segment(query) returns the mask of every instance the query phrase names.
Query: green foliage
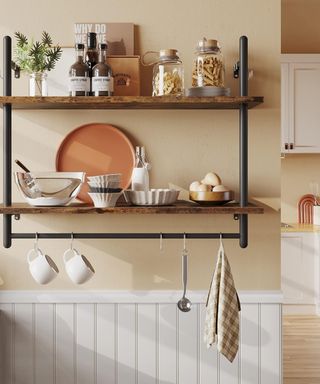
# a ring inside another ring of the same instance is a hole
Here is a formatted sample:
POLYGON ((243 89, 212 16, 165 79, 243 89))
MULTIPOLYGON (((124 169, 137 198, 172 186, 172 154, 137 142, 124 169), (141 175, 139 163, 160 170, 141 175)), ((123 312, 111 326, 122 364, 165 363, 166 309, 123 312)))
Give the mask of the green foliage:
POLYGON ((16 64, 19 66, 22 71, 29 73, 41 72, 50 71, 54 68, 57 61, 61 58, 62 50, 59 45, 53 46, 52 37, 45 31, 43 31, 41 41, 33 41, 33 39, 29 40, 25 35, 19 32, 15 32, 16 46, 14 51, 15 57, 14 59, 16 64))

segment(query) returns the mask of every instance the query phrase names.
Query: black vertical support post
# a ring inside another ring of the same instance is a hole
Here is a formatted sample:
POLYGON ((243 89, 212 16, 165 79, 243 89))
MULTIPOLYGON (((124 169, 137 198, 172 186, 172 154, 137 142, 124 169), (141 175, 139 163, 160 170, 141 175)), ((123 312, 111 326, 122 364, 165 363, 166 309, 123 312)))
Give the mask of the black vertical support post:
MULTIPOLYGON (((239 172, 240 208, 248 205, 248 104, 241 104, 239 112, 239 125, 240 129, 239 146, 239 165, 240 167, 239 172)), ((240 53, 240 71, 239 75, 240 85, 240 96, 248 96, 248 40, 246 36, 241 36, 240 39, 239 49, 240 53)), ((240 246, 243 248, 247 247, 248 241, 248 214, 240 214, 239 220, 240 240, 240 246)))
MULTIPOLYGON (((12 108, 11 104, 5 104, 3 107, 3 200, 4 206, 10 206, 12 203, 12 108)), ((11 39, 9 36, 5 36, 3 40, 3 96, 12 96, 12 83, 11 70, 12 50, 11 39)), ((4 213, 3 218, 3 244, 5 248, 10 248, 12 241, 12 216, 4 213)))

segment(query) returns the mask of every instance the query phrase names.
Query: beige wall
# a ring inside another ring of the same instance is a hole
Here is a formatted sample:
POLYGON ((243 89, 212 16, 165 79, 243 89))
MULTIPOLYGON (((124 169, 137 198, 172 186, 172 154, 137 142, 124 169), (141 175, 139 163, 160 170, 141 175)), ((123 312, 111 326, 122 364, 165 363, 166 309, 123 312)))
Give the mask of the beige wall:
MULTIPOLYGON (((108 1, 96 0, 92 2, 57 0, 53 3, 33 0, 8 3, 0 16, 1 34, 13 34, 15 29, 37 37, 45 27, 61 45, 71 45, 73 41, 73 23, 77 21, 133 21, 137 26, 137 53, 168 47, 178 47, 184 60, 188 87, 194 46, 199 38, 207 36, 219 39, 226 59, 228 76, 227 83, 232 86, 235 95, 237 83, 231 79, 231 67, 237 59, 238 39, 241 34, 249 35, 250 65, 255 71, 255 77, 250 82, 250 94, 266 96, 264 105, 250 112, 250 194, 254 196, 279 196, 280 162, 278 150, 280 125, 279 118, 280 83, 279 64, 280 42, 280 3, 276 0, 234 0, 193 2, 189 0, 135 1, 126 0, 108 1)), ((60 142, 69 131, 83 123, 95 121, 114 124, 130 134, 136 142, 145 144, 152 165, 151 182, 154 187, 164 186, 170 181, 186 188, 192 180, 198 179, 210 169, 218 172, 227 186, 238 189, 238 113, 234 111, 89 111, 16 112, 14 116, 14 158, 19 158, 35 170, 53 169, 56 150, 60 142)), ((96 277, 83 288, 88 289, 176 289, 180 287, 180 258, 182 241, 164 241, 164 252, 160 254, 158 241, 78 241, 76 245, 92 261, 97 271, 96 277)), ((187 231, 237 231, 237 224, 231 216, 110 216, 104 215, 82 216, 23 216, 21 221, 13 223, 15 231, 187 231)), ((237 241, 226 241, 225 245, 232 265, 237 285, 240 289, 278 289, 280 280, 279 243, 279 216, 271 210, 264 215, 250 216, 249 247, 244 250, 240 249, 237 241)), ((27 271, 26 252, 32 245, 32 241, 15 241, 11 250, 0 249, 0 272, 5 282, 4 289, 38 289, 27 271)), ((190 249, 190 289, 204 289, 208 287, 211 272, 214 267, 218 242, 198 240, 187 242, 190 249)), ((47 289, 75 289, 67 279, 62 264, 62 254, 68 245, 68 241, 41 241, 40 245, 55 259, 61 270, 60 277, 47 289)), ((25 93, 26 87, 25 80, 15 82, 15 93, 25 93)), ((14 200, 21 199, 14 186, 14 200)), ((151 87, 144 85, 145 91, 151 87)))
POLYGON ((320 4, 319 0, 282 0, 281 21, 281 51, 284 53, 320 53, 320 31, 319 27, 320 9, 320 4))
MULTIPOLYGON (((281 49, 283 53, 320 53, 320 31, 319 27, 320 7, 320 2, 317 0, 282 0, 281 42, 281 49)), ((305 194, 311 193, 310 182, 315 181, 320 183, 320 174, 319 170, 320 162, 320 155, 312 154, 314 155, 291 155, 286 157, 281 163, 281 202, 282 200, 281 212, 282 220, 286 222, 297 222, 297 204, 300 198, 305 194)))

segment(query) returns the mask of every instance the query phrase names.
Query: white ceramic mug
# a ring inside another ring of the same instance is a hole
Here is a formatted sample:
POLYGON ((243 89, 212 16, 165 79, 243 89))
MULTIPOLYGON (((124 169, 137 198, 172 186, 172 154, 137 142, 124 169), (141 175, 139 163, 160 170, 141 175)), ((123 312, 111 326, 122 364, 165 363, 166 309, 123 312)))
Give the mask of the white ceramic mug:
POLYGON ((63 258, 65 265, 66 271, 70 279, 76 284, 82 284, 86 282, 94 275, 95 271, 93 267, 86 257, 80 254, 75 248, 70 248, 64 253, 63 258), (72 255, 71 258, 67 259, 70 254, 72 255))
POLYGON ((40 284, 47 284, 53 280, 57 276, 59 272, 58 268, 52 259, 48 255, 44 255, 39 248, 33 248, 28 252, 27 257, 28 262, 29 266, 29 270, 35 281, 40 284), (32 259, 33 255, 35 257, 32 259))

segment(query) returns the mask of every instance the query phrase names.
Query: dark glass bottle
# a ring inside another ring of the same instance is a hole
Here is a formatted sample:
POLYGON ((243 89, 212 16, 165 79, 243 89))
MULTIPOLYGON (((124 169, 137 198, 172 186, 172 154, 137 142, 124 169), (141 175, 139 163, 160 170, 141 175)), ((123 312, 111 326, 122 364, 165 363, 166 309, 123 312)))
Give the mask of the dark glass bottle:
POLYGON ((95 96, 113 96, 113 81, 112 70, 110 66, 106 64, 107 50, 107 44, 101 43, 99 46, 99 59, 97 64, 93 67, 92 72, 92 91, 95 96))
POLYGON ((94 32, 88 32, 87 35, 87 43, 86 60, 86 64, 87 64, 89 68, 90 84, 90 90, 89 95, 91 96, 93 95, 92 88, 91 77, 92 79, 92 70, 94 66, 98 63, 98 59, 97 40, 96 33, 94 32))
POLYGON ((75 46, 76 54, 75 52, 76 59, 75 63, 70 67, 69 74, 69 96, 88 96, 90 89, 90 84, 89 69, 87 65, 84 61, 84 44, 76 44, 75 46))

